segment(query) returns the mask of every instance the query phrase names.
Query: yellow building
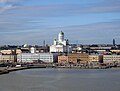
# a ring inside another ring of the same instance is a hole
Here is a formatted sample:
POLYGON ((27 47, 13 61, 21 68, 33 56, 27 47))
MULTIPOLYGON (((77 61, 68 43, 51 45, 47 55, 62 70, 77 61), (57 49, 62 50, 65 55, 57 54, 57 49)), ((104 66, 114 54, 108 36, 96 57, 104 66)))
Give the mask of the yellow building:
POLYGON ((15 55, 9 54, 11 55, 6 54, 2 55, 1 53, 0 57, 0 61, 3 62, 15 62, 17 60, 17 56, 15 55))
POLYGON ((120 51, 120 50, 111 50, 109 51, 119 53, 120 51))
POLYGON ((80 53, 79 56, 78 61, 81 63, 87 63, 89 60, 89 55, 84 53, 80 53))
POLYGON ((1 53, 4 54, 12 54, 13 51, 11 50, 1 50, 1 53))
POLYGON ((62 64, 68 63, 68 56, 64 55, 60 55, 62 56, 58 56, 58 63, 64 63, 62 64))
POLYGON ((103 60, 103 56, 101 55, 89 55, 89 62, 102 62, 103 60))
POLYGON ((77 59, 79 58, 79 54, 76 54, 72 53, 74 54, 69 54, 68 57, 68 62, 71 63, 77 63, 77 59))
POLYGON ((18 54, 22 52, 20 49, 15 49, 17 50, 1 50, 1 53, 4 54, 18 54))
POLYGON ((89 57, 88 54, 76 53, 71 53, 73 54, 69 54, 66 56, 64 55, 58 56, 58 63, 79 63, 77 62, 81 63, 85 63, 89 61, 89 57))
POLYGON ((16 49, 16 54, 19 54, 23 52, 19 49, 16 49))

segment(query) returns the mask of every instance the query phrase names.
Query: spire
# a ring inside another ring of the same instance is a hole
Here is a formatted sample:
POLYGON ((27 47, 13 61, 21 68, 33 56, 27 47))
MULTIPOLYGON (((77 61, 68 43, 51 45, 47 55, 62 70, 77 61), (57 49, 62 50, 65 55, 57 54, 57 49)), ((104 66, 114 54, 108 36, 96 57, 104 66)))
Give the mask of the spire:
POLYGON ((113 40, 113 46, 115 46, 116 45, 115 40, 114 38, 113 40))

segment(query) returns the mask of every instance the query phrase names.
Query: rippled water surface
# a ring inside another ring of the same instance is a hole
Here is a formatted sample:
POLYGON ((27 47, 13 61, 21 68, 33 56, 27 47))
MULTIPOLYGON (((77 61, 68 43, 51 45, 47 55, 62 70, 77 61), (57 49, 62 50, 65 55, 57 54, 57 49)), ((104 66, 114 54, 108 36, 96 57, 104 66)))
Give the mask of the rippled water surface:
POLYGON ((31 69, 19 71, 8 73, 10 74, 0 75, 0 91, 120 91, 120 69, 69 69, 45 68, 46 69, 42 68, 44 69, 31 69))

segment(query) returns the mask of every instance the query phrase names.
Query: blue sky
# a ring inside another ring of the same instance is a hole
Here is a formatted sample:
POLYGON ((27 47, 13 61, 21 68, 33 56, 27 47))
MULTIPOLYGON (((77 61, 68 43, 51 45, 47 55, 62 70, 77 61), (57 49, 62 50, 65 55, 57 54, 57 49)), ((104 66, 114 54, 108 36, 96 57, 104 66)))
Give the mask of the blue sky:
POLYGON ((81 44, 99 44, 112 43, 112 39, 115 38, 117 43, 120 43, 120 0, 0 0, 0 45, 9 44, 13 45, 13 44, 17 45, 18 44, 33 44, 31 45, 38 44, 42 44, 44 40, 49 44, 52 44, 53 40, 53 39, 57 38, 58 33, 62 30, 65 34, 65 38, 69 39, 70 43, 76 43, 76 41, 81 44))

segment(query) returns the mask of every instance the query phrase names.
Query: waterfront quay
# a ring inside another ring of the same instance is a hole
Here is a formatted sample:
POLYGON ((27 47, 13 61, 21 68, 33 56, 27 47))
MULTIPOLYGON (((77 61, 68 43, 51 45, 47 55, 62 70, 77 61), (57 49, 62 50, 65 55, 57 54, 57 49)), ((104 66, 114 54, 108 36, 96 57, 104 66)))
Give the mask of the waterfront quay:
POLYGON ((0 75, 3 74, 9 73, 9 71, 5 68, 7 67, 0 67, 0 75))
POLYGON ((66 63, 68 64, 59 64, 55 67, 60 68, 72 68, 85 69, 102 69, 115 68, 119 68, 120 66, 120 65, 116 64, 110 64, 96 63, 89 63, 91 64, 87 63, 79 63, 75 64, 71 63, 70 64, 66 63))
POLYGON ((78 69, 102 69, 115 68, 119 68, 120 66, 113 65, 99 64, 93 64, 87 65, 89 64, 82 64, 84 63, 80 64, 81 63, 77 64, 73 64, 69 63, 70 64, 63 64, 65 65, 56 63, 43 64, 37 63, 36 64, 30 63, 32 64, 27 64, 17 65, 13 67, 11 66, 4 67, 0 67, 0 76, 2 74, 6 74, 10 72, 22 70, 28 69, 39 68, 63 68, 78 69))
POLYGON ((20 68, 14 67, 8 67, 10 68, 4 67, 0 67, 0 76, 2 74, 6 74, 10 72, 15 71, 21 70, 28 69, 28 67, 18 67, 20 68))
POLYGON ((4 74, 14 71, 24 70, 27 69, 40 68, 51 68, 56 67, 52 64, 24 64, 17 66, 17 65, 13 67, 8 67, 10 66, 4 67, 0 67, 0 74, 4 74))

